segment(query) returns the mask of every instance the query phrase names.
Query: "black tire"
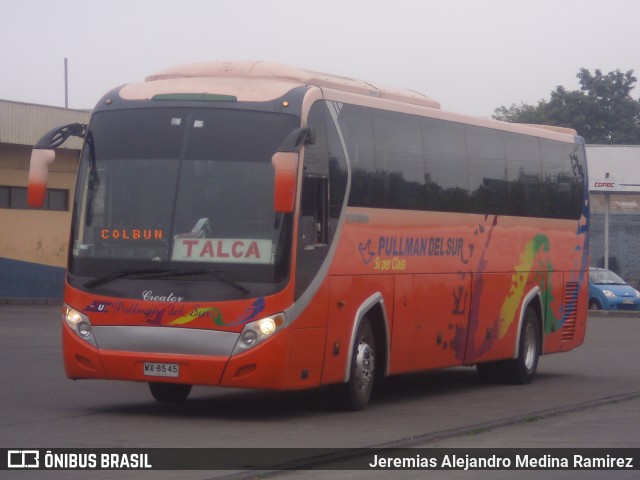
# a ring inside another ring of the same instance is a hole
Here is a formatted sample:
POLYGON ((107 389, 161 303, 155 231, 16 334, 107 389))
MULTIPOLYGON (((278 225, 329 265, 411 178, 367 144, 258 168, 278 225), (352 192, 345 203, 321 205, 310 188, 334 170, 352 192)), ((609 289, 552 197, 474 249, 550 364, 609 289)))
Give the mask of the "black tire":
POLYGON ((369 402, 373 389, 375 381, 375 340, 372 328, 368 320, 364 318, 358 328, 353 347, 353 351, 350 364, 350 371, 349 380, 345 383, 333 386, 333 398, 339 408, 346 410, 355 411, 365 409, 369 402))
POLYGON ((531 383, 536 372, 541 349, 541 337, 540 322, 537 312, 532 307, 528 307, 525 311, 523 322, 521 329, 518 353, 518 357, 512 360, 504 361, 501 366, 502 371, 501 376, 505 383, 518 384, 522 385, 531 383))
POLYGON ((193 386, 189 384, 179 384, 156 382, 149 382, 149 388, 151 393, 155 400, 162 402, 181 402, 186 400, 193 386))
POLYGON ((602 308, 599 301, 596 299, 590 299, 589 302, 589 310, 601 310, 602 308))

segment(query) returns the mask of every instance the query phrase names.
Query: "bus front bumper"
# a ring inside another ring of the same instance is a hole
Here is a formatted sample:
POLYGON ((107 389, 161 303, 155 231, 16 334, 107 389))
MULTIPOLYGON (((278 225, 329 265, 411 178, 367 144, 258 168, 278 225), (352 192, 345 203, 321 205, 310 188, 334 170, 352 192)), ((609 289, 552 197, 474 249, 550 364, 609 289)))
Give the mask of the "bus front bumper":
POLYGON ((142 326, 93 326, 94 345, 79 337, 67 324, 63 324, 63 352, 66 375, 73 379, 107 379, 146 382, 164 382, 200 385, 252 388, 286 389, 287 359, 289 352, 289 329, 282 330, 269 340, 248 351, 231 356, 240 334, 210 330, 201 330, 181 328, 142 326))

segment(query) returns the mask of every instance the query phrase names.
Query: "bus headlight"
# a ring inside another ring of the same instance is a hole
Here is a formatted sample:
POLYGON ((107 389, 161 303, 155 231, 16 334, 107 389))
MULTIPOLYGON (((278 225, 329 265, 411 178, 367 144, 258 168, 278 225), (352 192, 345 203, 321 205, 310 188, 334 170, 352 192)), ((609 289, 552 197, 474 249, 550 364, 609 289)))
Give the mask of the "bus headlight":
POLYGON ((280 313, 275 315, 263 318, 245 325, 238 341, 232 355, 244 352, 258 345, 272 336, 277 332, 286 326, 286 317, 284 313, 280 313))
POLYGON ((276 328, 276 323, 274 319, 269 317, 262 320, 258 323, 258 327, 262 335, 266 336, 270 336, 275 332, 276 328))
POLYGON ((78 337, 97 348, 97 346, 90 321, 88 317, 82 313, 65 304, 62 306, 62 316, 64 321, 74 332, 78 337))

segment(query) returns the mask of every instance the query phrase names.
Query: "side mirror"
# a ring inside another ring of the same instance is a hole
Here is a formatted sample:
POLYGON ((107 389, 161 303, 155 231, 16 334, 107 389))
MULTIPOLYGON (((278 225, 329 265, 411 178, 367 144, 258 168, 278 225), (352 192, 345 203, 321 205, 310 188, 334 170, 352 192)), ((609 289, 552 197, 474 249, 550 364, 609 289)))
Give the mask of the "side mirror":
POLYGON ((63 144, 70 136, 74 136, 84 138, 87 129, 87 125, 75 123, 62 126, 53 129, 40 138, 33 150, 31 155, 28 182, 28 188, 27 203, 29 207, 42 207, 46 196, 46 189, 49 167, 55 160, 55 153, 54 149, 63 144))
POLYGON ((272 158, 272 164, 275 170, 274 195, 274 208, 277 213, 289 213, 293 212, 295 205, 297 177, 298 161, 299 154, 295 152, 277 152, 272 158))
POLYGON ((55 160, 55 151, 52 149, 39 149, 35 148, 32 152, 30 161, 30 165, 28 181, 28 191, 27 202, 29 207, 42 207, 46 196, 46 189, 49 167, 55 160))
POLYGON ((289 213, 293 212, 295 205, 299 152, 304 145, 314 145, 316 138, 316 133, 314 127, 301 127, 293 130, 285 139, 278 150, 272 158, 272 164, 275 170, 274 201, 274 208, 277 213, 289 213))

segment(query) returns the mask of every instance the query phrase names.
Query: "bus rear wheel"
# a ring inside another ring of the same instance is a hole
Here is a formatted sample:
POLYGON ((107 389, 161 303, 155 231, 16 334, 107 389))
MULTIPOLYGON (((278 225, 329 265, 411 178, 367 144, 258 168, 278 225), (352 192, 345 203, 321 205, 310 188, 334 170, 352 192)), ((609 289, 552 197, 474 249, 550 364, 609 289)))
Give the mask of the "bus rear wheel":
POLYGON ((149 388, 151 393, 155 400, 162 402, 181 402, 186 400, 193 386, 189 384, 177 384, 157 382, 149 382, 149 388))
POLYGON ((505 361, 502 366, 502 375, 505 382, 513 384, 530 384, 536 372, 541 348, 540 321, 534 308, 528 306, 525 312, 523 322, 520 334, 518 357, 514 359, 505 361))
POLYGON ((536 372, 541 348, 540 323, 538 316, 534 308, 528 306, 525 312, 520 334, 520 341, 518 347, 518 357, 514 359, 489 362, 477 364, 476 367, 480 380, 485 383, 522 384, 530 384, 536 372))
POLYGON ((358 328, 354 343, 350 366, 350 372, 349 379, 346 383, 335 385, 333 387, 334 400, 339 407, 346 410, 356 411, 366 408, 372 393, 375 381, 375 340, 372 328, 368 320, 364 319, 358 328))

